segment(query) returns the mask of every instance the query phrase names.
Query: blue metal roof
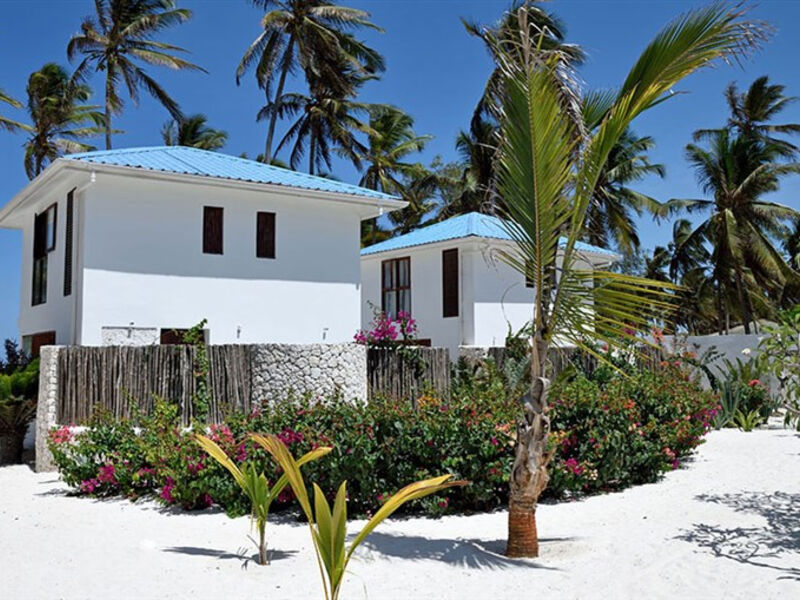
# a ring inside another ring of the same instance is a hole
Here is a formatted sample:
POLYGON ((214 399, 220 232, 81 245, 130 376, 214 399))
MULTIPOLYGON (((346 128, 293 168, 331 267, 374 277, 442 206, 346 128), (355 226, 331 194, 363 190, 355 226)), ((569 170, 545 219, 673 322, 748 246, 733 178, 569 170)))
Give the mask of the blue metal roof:
MULTIPOLYGON (((360 251, 362 256, 370 255, 393 250, 450 240, 472 237, 488 238, 503 240, 512 240, 502 225, 502 221, 496 217, 474 212, 453 217, 441 222, 422 227, 411 232, 364 248, 360 251)), ((580 251, 616 256, 612 251, 582 242, 577 242, 575 248, 580 251)), ((562 247, 567 241, 563 237, 561 241, 562 247)))
POLYGON ((254 161, 215 152, 180 146, 134 148, 80 153, 64 156, 68 160, 75 160, 92 163, 137 168, 148 170, 210 177, 277 185, 378 199, 399 200, 393 196, 354 185, 294 171, 254 161))

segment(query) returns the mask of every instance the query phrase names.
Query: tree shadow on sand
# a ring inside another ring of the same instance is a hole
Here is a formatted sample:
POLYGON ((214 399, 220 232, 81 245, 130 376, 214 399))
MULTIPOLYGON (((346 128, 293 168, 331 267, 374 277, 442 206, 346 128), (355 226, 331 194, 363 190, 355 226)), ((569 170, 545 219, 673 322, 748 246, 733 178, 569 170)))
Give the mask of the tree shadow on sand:
MULTIPOLYGON (((455 566, 479 569, 492 569, 523 568, 557 570, 526 559, 512 559, 503 555, 505 540, 455 539, 440 539, 417 536, 396 535, 374 532, 361 544, 362 548, 387 556, 413 560, 434 560, 455 566)), ((548 543, 563 541, 562 539, 539 539, 544 548, 548 543)))
MULTIPOLYGON (((248 556, 247 551, 242 548, 236 553, 206 548, 189 546, 176 546, 162 549, 166 552, 213 558, 224 560, 236 559, 242 562, 242 568, 246 569, 248 565, 251 561, 258 565, 258 553, 248 556)), ((297 553, 297 551, 287 551, 276 549, 272 549, 268 551, 268 559, 270 563, 279 560, 286 559, 297 553)))
POLYGON ((800 494, 780 492, 769 493, 757 492, 713 495, 708 494, 696 496, 697 500, 726 506, 737 512, 756 514, 764 518, 767 523, 762 527, 747 527, 727 528, 706 524, 695 524, 692 530, 686 531, 677 537, 712 552, 716 556, 759 567, 772 569, 781 573, 778 579, 800 580, 800 568, 776 565, 771 562, 795 553, 800 560, 800 494))

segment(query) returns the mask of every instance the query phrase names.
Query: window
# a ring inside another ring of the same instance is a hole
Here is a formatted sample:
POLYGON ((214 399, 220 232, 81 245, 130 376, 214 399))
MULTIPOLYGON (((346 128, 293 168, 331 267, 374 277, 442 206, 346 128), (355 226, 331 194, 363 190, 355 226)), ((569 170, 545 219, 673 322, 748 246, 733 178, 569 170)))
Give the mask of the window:
POLYGON ((45 252, 50 252, 54 250, 56 245, 57 204, 52 204, 43 214, 43 219, 45 252))
POLYGON ((443 318, 456 317, 459 315, 459 264, 458 249, 450 249, 442 251, 442 288, 443 318))
POLYGON ((382 261, 382 311, 391 318, 396 318, 398 313, 402 311, 407 313, 411 313, 411 291, 410 268, 410 257, 382 261))
POLYGON ((65 228, 64 259, 64 269, 63 296, 70 296, 72 291, 73 255, 73 218, 74 205, 73 200, 74 190, 71 190, 67 196, 65 228))
POLYGON ((205 206, 203 213, 203 252, 207 254, 223 254, 223 208, 205 206))
POLYGON ((533 263, 527 259, 526 263, 525 284, 526 288, 534 288, 535 286, 533 275, 534 270, 533 267, 533 263))
POLYGON ((48 254, 55 249, 56 237, 57 205, 53 204, 43 212, 38 214, 34 218, 33 246, 32 285, 32 305, 34 306, 45 303, 47 299, 47 290, 48 254))
POLYGON ((256 244, 256 257, 263 258, 273 259, 276 257, 275 248, 275 213, 269 212, 257 212, 257 219, 256 244))

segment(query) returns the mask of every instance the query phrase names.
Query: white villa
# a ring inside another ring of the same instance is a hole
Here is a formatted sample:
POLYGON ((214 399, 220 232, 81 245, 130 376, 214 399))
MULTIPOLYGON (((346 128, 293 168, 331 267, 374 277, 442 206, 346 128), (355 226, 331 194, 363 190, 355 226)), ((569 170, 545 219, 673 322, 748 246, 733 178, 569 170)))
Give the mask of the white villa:
MULTIPOLYGON (((488 347, 503 346, 510 327, 515 333, 533 318, 532 287, 519 272, 497 258, 497 250, 512 248, 510 239, 497 218, 477 213, 470 213, 451 218, 365 248, 361 250, 362 327, 367 328, 372 321, 375 308, 393 317, 400 311, 407 311, 417 321, 419 338, 423 344, 449 348, 452 359, 458 357, 461 346, 488 347)), ((620 257, 611 251, 579 242, 577 246, 581 259, 577 268, 595 269, 608 266, 620 257)))
POLYGON ((153 147, 73 154, 55 161, 0 210, 0 227, 23 230, 23 258, 19 331, 28 350, 35 353, 41 345, 153 344, 175 342, 176 333, 207 319, 207 341, 214 343, 309 343, 350 341, 360 324, 359 230, 361 221, 406 205, 394 197, 350 185, 221 154, 183 147, 153 147))

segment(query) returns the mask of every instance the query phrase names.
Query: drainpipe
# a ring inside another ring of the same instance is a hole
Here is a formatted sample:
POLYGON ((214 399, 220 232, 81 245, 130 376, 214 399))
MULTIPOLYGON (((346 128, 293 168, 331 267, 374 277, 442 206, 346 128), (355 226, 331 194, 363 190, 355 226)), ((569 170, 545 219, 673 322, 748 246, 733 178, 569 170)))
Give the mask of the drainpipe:
POLYGON ((84 227, 83 219, 75 216, 83 216, 84 212, 79 208, 85 204, 81 201, 84 192, 96 182, 96 172, 92 171, 89 176, 88 180, 73 190, 73 225, 73 256, 78 255, 77 268, 73 268, 73 277, 77 277, 79 285, 73 286, 73 298, 71 332, 71 339, 72 345, 77 345, 79 340, 78 329, 78 316, 79 300, 82 306, 83 294, 83 289, 82 285, 83 279, 84 249, 83 239, 84 227), (77 237, 78 244, 75 243, 77 237))

